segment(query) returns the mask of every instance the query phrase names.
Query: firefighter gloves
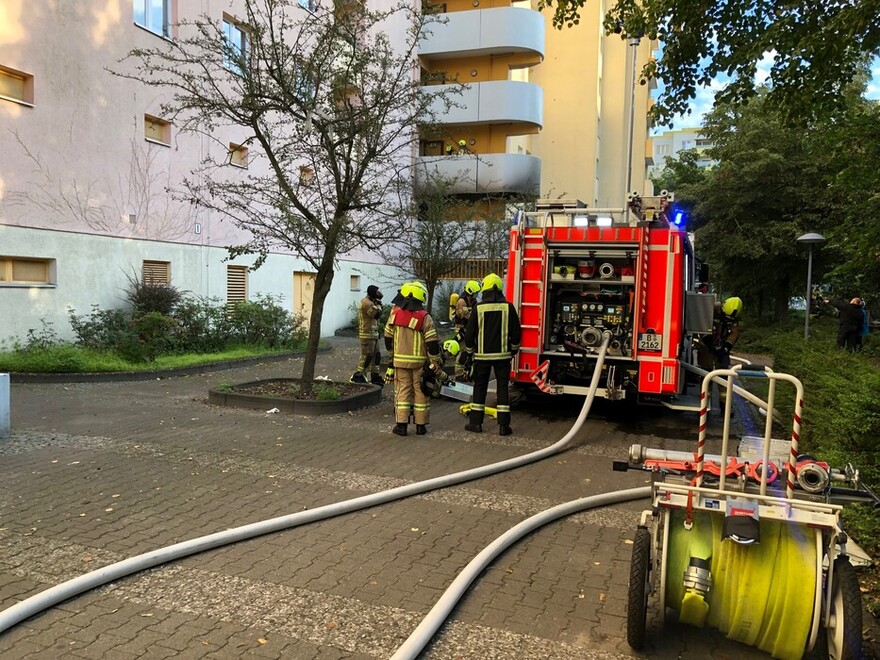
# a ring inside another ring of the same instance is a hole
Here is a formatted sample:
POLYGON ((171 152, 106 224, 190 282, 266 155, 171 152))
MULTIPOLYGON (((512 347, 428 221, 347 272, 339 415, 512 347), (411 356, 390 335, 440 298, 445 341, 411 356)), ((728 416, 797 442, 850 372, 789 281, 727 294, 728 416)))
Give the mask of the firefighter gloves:
POLYGON ((384 381, 389 384, 393 383, 394 375, 394 369, 390 367, 385 371, 384 381))

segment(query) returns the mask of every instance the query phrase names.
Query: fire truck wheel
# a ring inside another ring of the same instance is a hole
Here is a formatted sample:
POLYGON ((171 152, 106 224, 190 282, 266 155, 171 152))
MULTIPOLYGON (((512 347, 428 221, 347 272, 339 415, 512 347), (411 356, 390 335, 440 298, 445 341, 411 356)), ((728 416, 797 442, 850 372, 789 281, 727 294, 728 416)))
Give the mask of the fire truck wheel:
POLYGON ((827 657, 839 660, 855 660, 864 657, 862 646, 862 603, 860 588, 855 570, 846 557, 842 556, 835 559, 833 581, 831 588, 831 601, 827 624, 824 633, 827 640, 827 657))
POLYGON ((627 610, 627 642, 634 650, 641 650, 644 644, 647 620, 647 603, 649 588, 651 557, 651 535, 645 527, 639 527, 636 532, 633 547, 629 583, 627 610))

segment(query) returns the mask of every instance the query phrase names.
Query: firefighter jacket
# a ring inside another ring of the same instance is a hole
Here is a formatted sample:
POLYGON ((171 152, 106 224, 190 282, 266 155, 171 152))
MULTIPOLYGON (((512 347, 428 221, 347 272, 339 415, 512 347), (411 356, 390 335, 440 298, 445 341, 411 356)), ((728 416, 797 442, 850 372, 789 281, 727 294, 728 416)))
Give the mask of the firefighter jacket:
POLYGON ((454 322, 456 326, 465 326, 470 315, 475 299, 467 294, 462 294, 459 298, 456 304, 455 317, 454 322))
POLYGON ((358 335, 360 339, 377 339, 379 334, 378 319, 381 315, 383 306, 366 295, 361 301, 358 311, 358 335))
POLYGON ((403 307, 392 309, 384 331, 385 343, 391 365, 396 368, 415 369, 422 366, 428 361, 440 362, 440 350, 439 339, 431 315, 423 309, 413 309, 406 302, 403 307))
POLYGON ((520 321, 515 306, 505 299, 503 293, 493 290, 483 293, 482 300, 472 308, 464 336, 464 351, 473 355, 474 360, 491 361, 511 358, 520 349, 521 329, 520 321))

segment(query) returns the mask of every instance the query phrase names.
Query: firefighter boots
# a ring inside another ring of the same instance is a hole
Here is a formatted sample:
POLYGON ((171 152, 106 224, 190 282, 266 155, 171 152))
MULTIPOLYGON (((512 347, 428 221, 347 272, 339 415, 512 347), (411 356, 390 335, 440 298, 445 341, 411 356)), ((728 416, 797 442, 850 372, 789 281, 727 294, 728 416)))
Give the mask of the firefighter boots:
POLYGON ((424 435, 428 432, 427 431, 426 425, 422 424, 416 424, 416 434, 419 435, 424 435))
POLYGON ((355 372, 350 379, 350 383, 362 384, 366 384, 367 381, 363 373, 359 372, 355 372))
POLYGON ((465 425, 465 430, 476 433, 482 433, 482 425, 478 424, 470 423, 470 422, 465 425))
POLYGON ((372 373, 370 380, 371 384, 382 386, 384 386, 385 382, 384 378, 377 373, 372 373))
POLYGON ((500 425, 499 428, 499 434, 500 436, 504 436, 511 435, 513 431, 512 432, 512 428, 508 425, 500 425))
POLYGON ((407 436, 407 424, 403 423, 397 423, 392 429, 392 433, 401 436, 407 436))

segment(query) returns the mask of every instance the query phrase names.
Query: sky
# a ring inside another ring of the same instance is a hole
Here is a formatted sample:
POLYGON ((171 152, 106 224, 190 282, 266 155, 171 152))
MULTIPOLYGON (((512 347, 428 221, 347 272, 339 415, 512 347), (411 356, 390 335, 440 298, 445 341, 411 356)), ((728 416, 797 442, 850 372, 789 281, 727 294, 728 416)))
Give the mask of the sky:
MULTIPOLYGON (((727 77, 719 77, 712 81, 711 85, 706 88, 697 88, 696 96, 690 103, 691 114, 677 117, 674 122, 674 127, 678 129, 683 128, 693 128, 701 126, 702 116, 712 108, 715 92, 722 88, 726 81, 727 77)), ((867 86, 866 97, 875 100, 880 99, 880 58, 875 58, 871 67, 872 77, 867 86)), ((755 78, 758 84, 763 83, 768 77, 772 62, 772 54, 768 53, 758 65, 758 71, 755 78)), ((655 135, 669 129, 665 127, 655 127, 654 131, 655 135)), ((662 82, 658 85, 657 94, 662 90, 662 82)))

